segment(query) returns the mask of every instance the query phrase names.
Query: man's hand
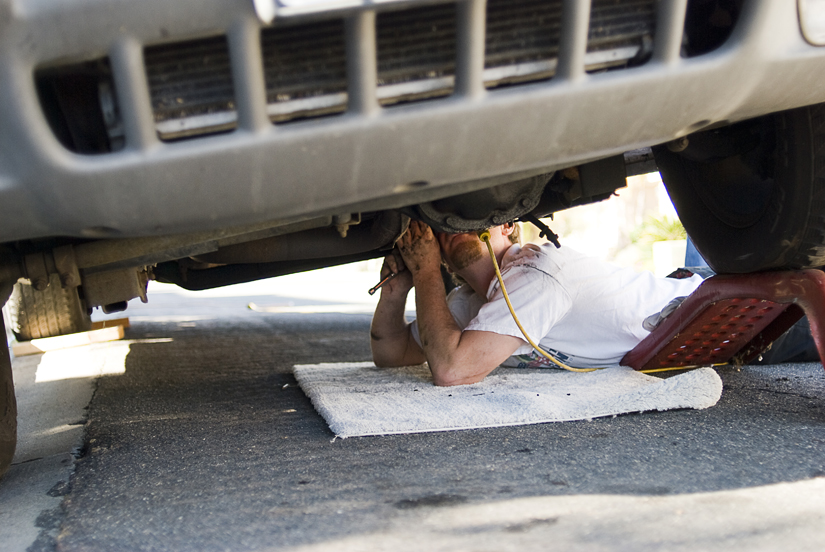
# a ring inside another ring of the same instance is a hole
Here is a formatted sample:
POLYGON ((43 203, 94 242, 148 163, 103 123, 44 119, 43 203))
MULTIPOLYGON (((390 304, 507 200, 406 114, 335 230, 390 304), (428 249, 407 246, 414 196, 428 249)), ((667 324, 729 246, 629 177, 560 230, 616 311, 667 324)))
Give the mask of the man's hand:
POLYGON ((384 260, 381 272, 381 280, 393 273, 398 275, 383 285, 379 301, 374 314, 370 331, 372 356, 375 364, 380 367, 401 366, 420 364, 425 360, 423 352, 413 338, 404 314, 407 296, 413 285, 413 276, 404 263, 400 251, 396 248, 384 260))
POLYGON ((382 281, 394 272, 397 276, 385 283, 381 289, 382 297, 397 297, 406 299, 407 294, 413 286, 413 281, 411 273, 407 270, 399 250, 395 247, 390 254, 385 257, 383 265, 381 269, 380 280, 382 281))
POLYGON ((440 273, 441 257, 439 245, 430 227, 422 222, 412 221, 408 230, 398 241, 396 245, 400 251, 403 261, 412 274, 414 280, 419 273, 434 271, 440 273))
MULTIPOLYGON (((520 338, 483 331, 462 331, 457 325, 448 307, 440 271, 441 253, 438 242, 429 226, 414 220, 407 231, 398 241, 396 246, 407 269, 389 283, 394 286, 389 290, 385 287, 374 316, 371 331, 371 344, 374 362, 379 366, 400 366, 427 361, 432 372, 434 384, 442 386, 468 384, 480 381, 524 343, 520 338), (416 290, 416 307, 421 347, 415 342, 403 317, 403 305, 399 297, 404 297, 414 283, 416 290)), ((391 255, 385 259, 382 277, 401 268, 397 256, 391 255)))

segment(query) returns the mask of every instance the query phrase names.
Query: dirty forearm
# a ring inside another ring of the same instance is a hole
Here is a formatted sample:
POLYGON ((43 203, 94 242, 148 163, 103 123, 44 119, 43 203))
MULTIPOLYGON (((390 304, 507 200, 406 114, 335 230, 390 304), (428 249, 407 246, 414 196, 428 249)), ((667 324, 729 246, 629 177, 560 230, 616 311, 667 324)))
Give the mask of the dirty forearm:
POLYGON ((405 318, 406 293, 403 297, 396 295, 388 297, 382 294, 373 317, 370 329, 370 344, 374 363, 380 367, 402 366, 406 365, 419 364, 424 361, 424 356, 412 337, 409 326, 405 318))
POLYGON ((399 239, 398 246, 405 264, 411 275, 416 292, 416 302, 417 320, 422 349, 430 368, 435 385, 454 385, 479 381, 496 365, 482 371, 478 371, 479 361, 477 353, 484 349, 471 339, 465 339, 464 333, 457 325, 448 307, 441 271, 441 253, 439 243, 429 227, 419 222, 413 221, 408 232, 399 239))
POLYGON ((459 364, 459 346, 462 334, 461 329, 457 326, 447 305, 441 274, 439 270, 425 270, 414 274, 416 293, 416 309, 418 317, 418 327, 423 349, 437 386, 445 384, 450 380, 455 367, 459 364))

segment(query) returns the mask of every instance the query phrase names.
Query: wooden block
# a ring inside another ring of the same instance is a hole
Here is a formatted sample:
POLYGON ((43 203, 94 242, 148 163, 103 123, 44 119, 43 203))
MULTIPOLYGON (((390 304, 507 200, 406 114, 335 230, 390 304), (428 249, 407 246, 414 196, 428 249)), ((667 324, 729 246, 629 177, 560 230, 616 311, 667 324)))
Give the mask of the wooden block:
POLYGON ((93 322, 92 321, 91 330, 97 330, 110 327, 121 326, 124 328, 130 328, 130 322, 128 316, 127 318, 123 318, 108 320, 93 322))
POLYGON ((22 356, 38 354, 61 349, 118 340, 123 338, 125 334, 123 325, 103 328, 90 331, 47 338, 35 339, 30 341, 13 344, 12 351, 15 356, 22 356))

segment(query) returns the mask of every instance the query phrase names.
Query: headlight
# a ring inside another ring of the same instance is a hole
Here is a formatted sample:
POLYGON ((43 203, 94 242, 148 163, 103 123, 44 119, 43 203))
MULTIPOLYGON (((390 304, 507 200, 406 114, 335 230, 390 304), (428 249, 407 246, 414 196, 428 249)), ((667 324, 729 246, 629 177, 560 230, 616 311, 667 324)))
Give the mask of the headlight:
POLYGON ((813 45, 820 46, 825 46, 825 0, 798 0, 798 7, 801 30, 806 40, 813 45))

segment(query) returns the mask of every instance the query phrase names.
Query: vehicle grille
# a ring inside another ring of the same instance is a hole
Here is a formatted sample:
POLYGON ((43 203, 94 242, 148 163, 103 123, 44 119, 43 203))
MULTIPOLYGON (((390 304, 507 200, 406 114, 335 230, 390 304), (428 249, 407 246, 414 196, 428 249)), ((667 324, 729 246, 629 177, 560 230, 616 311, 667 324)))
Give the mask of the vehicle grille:
MULTIPOLYGON (((562 3, 533 0, 514 2, 507 0, 488 0, 485 66, 485 86, 490 89, 500 85, 534 81, 551 78, 555 73, 559 51, 561 29, 562 3)), ((592 0, 585 69, 590 72, 643 63, 650 56, 655 25, 655 0, 592 0)))
MULTIPOLYGON (((347 110, 347 38, 343 19, 297 23, 283 17, 260 33, 268 116, 276 124, 342 113, 347 110)), ((225 35, 189 41, 148 46, 144 48, 144 60, 157 133, 162 140, 173 140, 231 130, 238 124, 228 40, 225 35)), ((380 105, 387 106, 448 96, 454 91, 456 69, 458 10, 455 3, 441 3, 403 9, 380 10, 376 17, 377 89, 374 93, 380 105)), ((561 35, 562 0, 487 0, 483 83, 487 89, 549 79, 555 74, 561 35)), ((643 63, 650 57, 655 29, 657 0, 592 0, 584 70, 591 72, 625 68, 643 63)))
POLYGON ((377 97, 382 105, 387 105, 448 95, 452 92, 454 81, 456 53, 456 4, 446 4, 401 11, 378 13, 376 25, 377 39, 378 83, 377 97))
POLYGON ((261 40, 269 117, 275 122, 283 122, 309 116, 315 117, 343 112, 346 107, 346 72, 345 33, 343 20, 333 20, 319 23, 272 27, 264 29, 261 34, 261 40))
POLYGON ((144 58, 155 121, 159 132, 163 136, 185 136, 193 133, 225 131, 235 128, 234 91, 226 36, 209 38, 173 44, 148 47, 144 49, 144 58))

